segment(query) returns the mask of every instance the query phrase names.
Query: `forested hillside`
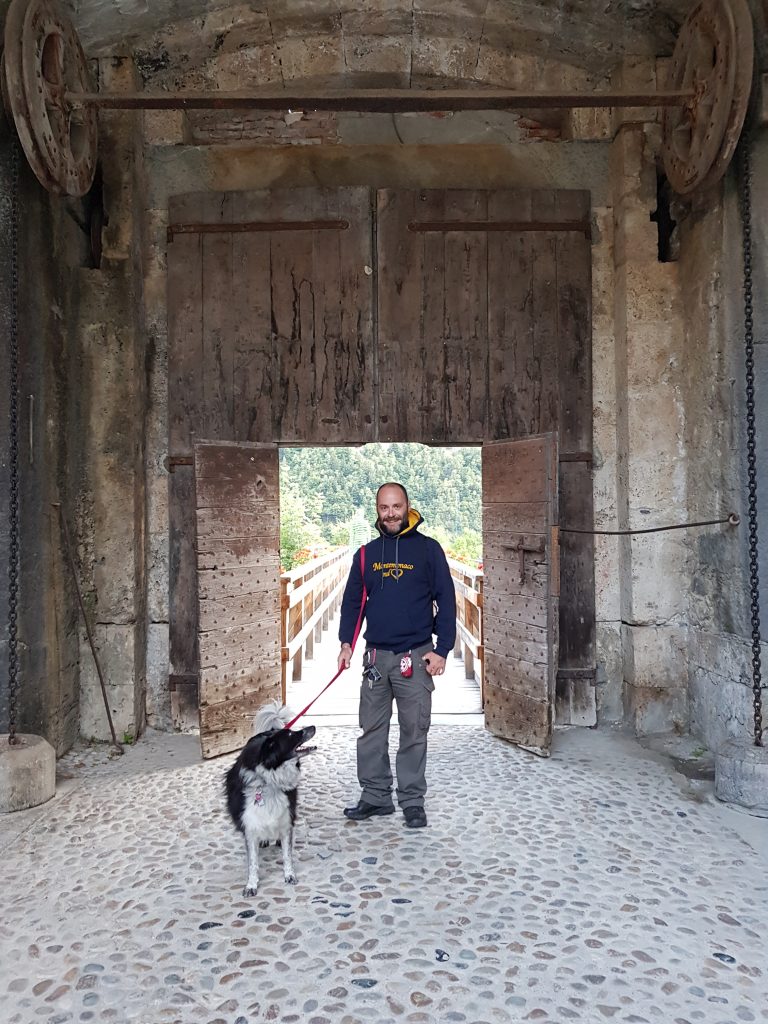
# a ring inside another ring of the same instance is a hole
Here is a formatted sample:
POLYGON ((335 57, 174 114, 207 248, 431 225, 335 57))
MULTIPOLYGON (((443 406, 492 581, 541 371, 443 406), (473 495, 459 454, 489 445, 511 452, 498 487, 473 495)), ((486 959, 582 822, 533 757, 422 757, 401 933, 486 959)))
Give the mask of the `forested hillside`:
POLYGON ((402 482, 407 489, 411 503, 424 517, 422 531, 436 537, 454 555, 475 563, 480 557, 481 505, 480 448, 435 448, 414 444, 372 444, 359 448, 325 448, 281 449, 281 550, 284 568, 293 565, 299 553, 323 544, 349 543, 350 524, 355 524, 353 544, 366 539, 365 523, 369 526, 372 537, 375 518, 375 492, 380 483, 392 480, 402 482))

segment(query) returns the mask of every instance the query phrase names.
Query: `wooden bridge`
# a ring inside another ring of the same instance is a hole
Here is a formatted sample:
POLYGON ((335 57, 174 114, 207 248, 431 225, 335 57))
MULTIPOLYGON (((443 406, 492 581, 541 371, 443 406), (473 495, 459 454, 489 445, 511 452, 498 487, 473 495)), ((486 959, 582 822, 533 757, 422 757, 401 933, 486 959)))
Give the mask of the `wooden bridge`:
MULTIPOLYGON (((338 652, 338 612, 352 557, 352 549, 344 547, 281 574, 282 618, 282 699, 296 712, 306 706, 336 673, 338 652)), ((445 715, 455 722, 468 716, 474 721, 482 709, 482 597, 483 571, 450 559, 449 564, 456 588, 457 610, 457 637, 453 655, 448 657, 445 674, 438 680, 433 699, 433 720, 438 721, 445 715)), ((362 640, 358 645, 351 666, 315 704, 306 720, 330 724, 330 720, 356 723, 363 645, 362 640)))

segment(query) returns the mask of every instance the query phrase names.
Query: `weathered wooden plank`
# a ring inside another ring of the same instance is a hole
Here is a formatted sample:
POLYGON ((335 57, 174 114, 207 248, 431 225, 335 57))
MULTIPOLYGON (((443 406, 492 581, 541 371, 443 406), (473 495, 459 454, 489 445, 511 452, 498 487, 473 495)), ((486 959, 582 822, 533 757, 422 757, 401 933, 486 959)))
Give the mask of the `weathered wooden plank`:
POLYGON ((248 624, 217 630, 212 630, 205 634, 205 657, 201 656, 201 667, 210 667, 217 662, 223 662, 234 656, 233 652, 243 650, 259 652, 265 660, 277 657, 277 651, 272 634, 274 629, 280 626, 280 618, 276 615, 263 619, 257 629, 248 624))
POLYGON ((312 389, 308 397, 314 410, 314 417, 308 425, 307 437, 327 443, 349 440, 350 436, 368 440, 374 436, 373 408, 374 404, 373 274, 365 271, 373 268, 371 192, 367 189, 326 189, 319 193, 317 201, 321 218, 347 221, 349 228, 343 231, 315 231, 313 237, 313 272, 316 334, 312 359, 312 389))
POLYGON ((202 443, 195 444, 195 469, 199 482, 198 491, 203 502, 218 494, 216 507, 200 508, 199 516, 211 533, 225 531, 231 517, 236 517, 241 542, 240 557, 250 545, 247 557, 262 563, 249 566, 220 564, 217 570, 201 569, 198 574, 198 628, 201 670, 199 679, 201 740, 204 757, 236 748, 243 742, 243 730, 248 730, 244 708, 256 709, 265 698, 264 692, 279 696, 281 671, 279 566, 277 556, 279 468, 276 447, 224 442, 216 444, 202 443), (243 501, 254 503, 253 494, 259 494, 260 514, 245 514, 236 507, 243 501), (265 521, 264 508, 272 509, 272 521, 265 521), (254 530, 243 529, 244 519, 254 530))
MULTIPOLYGON (((272 333, 270 266, 271 239, 267 232, 234 233, 232 241, 233 283, 233 309, 236 313, 234 326, 233 395, 234 439, 240 441, 269 441, 274 439, 272 403, 277 386, 272 333)), ((270 191, 261 191, 234 194, 231 207, 233 217, 242 222, 265 220, 270 214, 270 191)))
POLYGON ((198 535, 201 546, 207 549, 214 542, 230 542, 236 540, 245 541, 252 537, 264 537, 265 523, 269 522, 280 510, 276 502, 265 502, 261 511, 255 511, 233 508, 225 521, 222 521, 220 514, 222 507, 201 509, 198 515, 198 535))
MULTIPOLYGON (((310 229, 291 232, 276 232, 271 235, 271 295, 275 353, 277 390, 273 400, 275 424, 279 426, 278 435, 282 441, 306 440, 311 427, 314 410, 315 371, 313 360, 317 338, 317 328, 314 301, 313 254, 314 234, 310 229)), ((313 220, 317 209, 315 191, 297 190, 294 194, 279 189, 272 195, 272 214, 278 220, 313 220)))
MULTIPOLYGON (((203 356, 200 369, 202 376, 205 413, 204 425, 200 433, 208 439, 232 439, 234 435, 234 330, 232 244, 232 234, 203 234, 202 239, 203 260, 202 285, 203 356)), ((221 204, 221 221, 231 220, 230 197, 225 197, 221 204)))
POLYGON ((280 673, 280 665, 276 663, 266 664, 243 665, 239 670, 224 671, 218 666, 214 669, 200 669, 201 692, 204 696, 204 704, 201 699, 201 709, 227 701, 236 701, 249 698, 252 693, 273 687, 276 673, 280 673))
POLYGON ((377 236, 378 299, 379 425, 378 439, 382 441, 429 441, 429 435, 421 430, 425 401, 429 400, 425 370, 420 359, 423 311, 424 248, 426 235, 408 231, 408 223, 414 217, 415 207, 428 204, 428 192, 418 193, 404 191, 380 190, 377 194, 378 225, 377 236))
POLYGON ((263 592, 251 594, 244 599, 222 599, 210 600, 201 599, 199 603, 199 629, 201 633, 213 630, 225 629, 240 625, 252 624, 255 628, 264 617, 274 614, 277 603, 268 589, 263 592))
MULTIPOLYGON (((564 724, 596 724, 596 698, 594 682, 596 667, 596 638, 594 576, 594 537, 590 534, 573 534, 560 530, 561 588, 559 627, 560 635, 560 668, 589 670, 593 676, 578 678, 558 677, 558 720, 564 724)), ((561 491, 561 523, 564 527, 571 523, 579 529, 592 522, 593 502, 591 467, 585 463, 560 463, 561 491)))
MULTIPOLYGON (((487 726, 495 733, 541 753, 547 753, 551 740, 552 710, 555 692, 555 669, 557 653, 557 632, 556 589, 552 584, 551 550, 548 543, 542 554, 526 553, 524 580, 520 580, 519 556, 502 545, 506 536, 515 541, 511 531, 501 529, 494 541, 502 558, 484 555, 484 706, 487 726), (531 639, 529 630, 515 625, 510 630, 504 630, 504 621, 544 628, 536 639, 531 639)), ((535 541, 549 536, 549 526, 557 520, 557 439, 552 434, 530 439, 489 444, 483 447, 483 504, 508 508, 518 492, 530 507, 532 499, 539 502, 539 520, 533 532, 535 541)))
MULTIPOLYGON (((505 620, 500 620, 495 627, 487 627, 484 633, 484 644, 486 652, 498 658, 503 663, 509 661, 510 665, 509 672, 513 678, 517 670, 515 666, 529 666, 527 671, 531 671, 530 665, 546 670, 548 663, 548 649, 546 635, 538 641, 533 640, 522 630, 513 628, 505 632, 504 627, 508 625, 505 620)), ((541 678, 540 673, 536 675, 537 680, 541 678)))
MULTIPOLYGON (((490 620, 485 622, 483 628, 484 641, 494 650, 499 650, 501 643, 507 639, 546 646, 547 639, 546 628, 546 606, 544 602, 540 602, 544 620, 544 625, 535 625, 527 621, 519 619, 516 614, 500 615, 494 614, 490 620)), ((538 660, 535 658, 530 658, 526 660, 538 660)))
MULTIPOLYGON (((444 238, 445 269, 444 282, 444 323, 442 340, 442 373, 443 389, 440 422, 443 439, 456 443, 478 440, 484 436, 487 418, 488 328, 488 233, 449 231, 444 238)), ((488 193, 483 190, 448 190, 445 195, 445 213, 448 221, 488 220, 488 193)), ((440 347, 434 349, 440 359, 440 347)))
POLYGON ((273 594, 279 582, 279 567, 275 563, 264 565, 254 565, 212 570, 204 570, 199 573, 198 593, 200 601, 225 601, 240 598, 248 598, 265 593, 273 594))
MULTIPOLYGON (((551 233, 537 233, 534 238, 532 276, 532 317, 534 355, 539 371, 540 387, 538 418, 535 427, 536 432, 557 431, 559 427, 559 368, 558 355, 559 343, 557 290, 558 285, 556 250, 558 235, 551 233)), ((557 193, 546 190, 538 190, 532 193, 532 219, 557 219, 557 193)))
POLYGON ((202 753, 204 758, 211 758, 237 749, 243 745, 252 734, 252 723, 257 710, 266 702, 280 699, 280 682, 278 673, 277 681, 268 682, 256 687, 245 696, 200 707, 200 729, 202 753))
MULTIPOLYGON (((198 236, 177 237, 167 248, 168 374, 168 440, 170 453, 174 455, 190 455, 195 434, 200 428, 205 414, 200 363, 202 359, 202 241, 198 236)), ((171 675, 195 676, 198 668, 196 570, 194 542, 195 534, 194 478, 192 466, 177 466, 168 478, 169 520, 169 662, 171 675)), ((195 686, 171 690, 171 702, 174 725, 180 729, 189 729, 191 712, 196 716, 197 694, 195 686)), ((188 212, 188 205, 180 204, 181 212, 188 212)))
POLYGON ((530 533, 539 528, 542 521, 543 502, 501 502, 495 501, 483 505, 482 512, 483 529, 484 533, 506 536, 511 534, 530 533))
MULTIPOLYGON (((332 437, 339 441, 373 441, 377 436, 378 425, 376 421, 378 367, 375 322, 376 257, 373 249, 375 204, 373 191, 369 189, 350 188, 337 191, 339 216, 349 221, 351 229, 340 234, 340 288, 342 359, 336 362, 333 377, 329 376, 329 385, 335 389, 336 412, 341 424, 332 437)), ((319 430, 315 436, 317 441, 330 437, 326 431, 319 430)))
POLYGON ((191 455, 193 438, 202 428, 205 408, 200 364, 203 357, 202 298, 202 241, 198 236, 183 236, 168 245, 167 263, 168 369, 168 428, 170 453, 174 455, 191 455))
MULTIPOLYGON (((592 371, 591 348, 591 260, 590 241, 584 235, 575 234, 558 235, 556 241, 557 281, 556 307, 559 354, 558 374, 559 402, 559 438, 561 452, 592 451, 592 371)), ((565 216, 583 215, 585 201, 584 192, 557 192, 557 210, 565 216)))
POLYGON ((519 577, 519 563, 516 555, 513 560, 484 559, 486 571, 485 583, 486 591, 500 592, 507 596, 525 596, 534 599, 545 599, 549 591, 549 582, 550 576, 546 554, 534 555, 528 554, 525 563, 525 578, 521 584, 519 577), (535 558, 539 559, 538 563, 531 560, 535 558))
POLYGON ((484 678, 483 688, 485 716, 488 728, 496 735, 513 742, 542 756, 549 756, 551 749, 552 707, 549 702, 536 700, 526 695, 494 685, 484 678))
MULTIPOLYGON (((532 233, 494 232, 488 235, 488 429, 490 438, 517 438, 536 433, 538 429, 541 376, 533 345, 532 293, 533 251, 536 241, 532 233)), ((489 220, 531 220, 531 191, 504 191, 490 192, 488 200, 489 220)))
POLYGON ((484 629, 488 628, 493 622, 500 621, 516 622, 534 627, 547 628, 548 622, 548 601, 541 599, 533 598, 528 595, 508 595, 489 592, 484 594, 484 629))
POLYGON ((198 666, 198 608, 196 586, 194 485, 193 467, 180 465, 169 478, 169 643, 170 673, 183 675, 196 674, 198 666))
POLYGON ((546 502, 548 494, 548 480, 547 475, 534 469, 544 457, 547 442, 540 437, 535 437, 518 441, 521 446, 519 454, 511 457, 506 443, 489 443, 482 447, 482 469, 484 485, 488 480, 488 488, 484 487, 483 507, 499 502, 546 502))
POLYGON ((199 510, 212 509, 217 511, 228 508, 257 515, 274 513, 276 503, 273 496, 269 496, 265 493, 263 480, 256 476, 240 492, 238 481, 222 478, 202 479, 197 481, 197 501, 199 510))
POLYGON ((515 646, 514 657, 510 657, 511 652, 507 647, 497 651, 485 645, 485 680, 496 687, 507 690, 538 700, 543 700, 546 693, 549 660, 544 646, 545 658, 537 663, 526 661, 521 655, 521 648, 515 646))
POLYGON ((233 567, 273 565, 273 555, 268 546, 274 544, 274 535, 265 533, 246 537, 199 537, 197 555, 198 567, 200 571, 215 569, 224 564, 233 567), (257 544, 252 543, 255 536, 257 544))

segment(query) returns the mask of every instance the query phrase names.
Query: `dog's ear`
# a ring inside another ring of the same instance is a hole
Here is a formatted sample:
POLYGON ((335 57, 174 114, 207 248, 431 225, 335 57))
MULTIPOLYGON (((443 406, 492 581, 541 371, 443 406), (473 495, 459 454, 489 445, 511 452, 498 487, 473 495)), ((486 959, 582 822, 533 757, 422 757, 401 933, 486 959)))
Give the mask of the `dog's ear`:
POLYGON ((244 748, 241 755, 244 767, 253 770, 263 763, 263 750, 266 737, 263 735, 258 735, 250 738, 244 748))
POLYGON ((283 762, 285 758, 283 749, 283 745, 280 741, 279 734, 266 737, 262 748, 261 757, 261 763, 264 768, 268 770, 276 770, 283 762))

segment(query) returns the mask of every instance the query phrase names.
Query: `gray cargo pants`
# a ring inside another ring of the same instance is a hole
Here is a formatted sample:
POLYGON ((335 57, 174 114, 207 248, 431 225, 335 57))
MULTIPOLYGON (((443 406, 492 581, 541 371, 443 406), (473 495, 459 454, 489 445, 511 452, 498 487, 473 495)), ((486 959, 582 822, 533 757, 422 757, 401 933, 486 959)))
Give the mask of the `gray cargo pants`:
POLYGON ((388 743, 393 697, 397 705, 400 736, 396 759, 397 801, 402 809, 413 806, 423 807, 426 788, 425 775, 428 731, 430 726, 432 693, 435 686, 433 679, 427 672, 422 657, 433 649, 432 642, 411 650, 413 676, 405 678, 401 675, 400 664, 403 653, 376 649, 375 665, 383 678, 370 684, 365 675, 362 679, 359 712, 359 724, 364 733, 357 740, 357 767, 362 801, 379 806, 391 806, 393 780, 388 743))

